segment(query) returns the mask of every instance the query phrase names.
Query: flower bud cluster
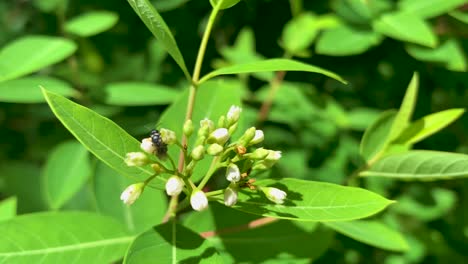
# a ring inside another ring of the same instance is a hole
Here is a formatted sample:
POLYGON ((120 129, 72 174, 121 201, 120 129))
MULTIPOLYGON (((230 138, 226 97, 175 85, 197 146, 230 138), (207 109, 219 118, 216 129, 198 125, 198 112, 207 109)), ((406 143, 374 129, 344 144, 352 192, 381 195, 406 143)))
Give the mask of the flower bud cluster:
POLYGON ((200 211, 208 208, 208 199, 217 200, 217 195, 222 193, 225 206, 232 207, 237 203, 239 193, 244 187, 264 194, 266 198, 277 204, 283 204, 286 198, 286 193, 279 189, 271 187, 257 187, 252 176, 259 171, 270 169, 281 157, 281 151, 271 150, 256 146, 264 141, 264 131, 251 127, 245 130, 239 138, 232 138, 239 125, 242 109, 237 106, 231 106, 226 115, 220 116, 217 122, 205 117, 200 123, 197 131, 192 120, 188 120, 183 124, 182 132, 186 138, 195 137, 188 142, 194 142, 193 146, 183 146, 178 142, 176 134, 172 131, 167 129, 153 130, 150 137, 143 139, 140 146, 143 152, 128 152, 125 161, 128 166, 145 166, 150 164, 155 173, 147 181, 129 186, 122 194, 121 199, 127 204, 133 203, 140 195, 147 183, 159 174, 169 174, 165 187, 167 195, 176 197, 184 193, 187 197, 193 210, 200 211), (158 161, 154 161, 154 157, 162 157, 161 152, 167 152, 167 146, 174 144, 178 145, 184 154, 184 167, 182 171, 178 171, 171 158, 173 166, 172 171, 158 161), (192 175, 199 161, 209 156, 213 159, 211 168, 197 187, 192 181, 192 175), (218 170, 224 170, 224 177, 228 186, 220 190, 205 193, 203 187, 218 170))

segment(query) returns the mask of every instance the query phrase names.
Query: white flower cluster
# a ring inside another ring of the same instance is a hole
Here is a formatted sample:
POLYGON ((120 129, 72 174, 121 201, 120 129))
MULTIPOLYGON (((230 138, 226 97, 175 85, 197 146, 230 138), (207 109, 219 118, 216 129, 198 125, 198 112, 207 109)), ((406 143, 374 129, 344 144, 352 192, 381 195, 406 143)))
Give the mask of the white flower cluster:
POLYGON ((166 182, 165 188, 167 195, 176 197, 183 193, 189 197, 191 207, 198 212, 207 208, 209 199, 219 200, 215 196, 222 192, 224 196, 224 205, 229 206, 234 206, 238 200, 239 191, 244 188, 261 191, 268 199, 277 204, 283 204, 287 195, 284 191, 273 187, 258 187, 254 185, 255 179, 251 178, 250 174, 271 168, 281 157, 282 152, 254 147, 264 141, 264 132, 253 127, 249 128, 236 140, 231 137, 238 127, 242 111, 239 106, 231 106, 226 115, 220 117, 216 123, 208 118, 202 119, 196 132, 192 120, 187 120, 183 126, 184 137, 190 138, 194 134, 196 138, 193 146, 182 146, 177 140, 176 134, 172 131, 167 129, 153 130, 148 138, 143 139, 140 146, 143 152, 133 152, 127 153, 125 161, 128 166, 144 166, 150 164, 156 174, 143 183, 132 184, 122 193, 121 198, 126 204, 132 204, 139 197, 147 183, 160 174, 165 173, 171 175, 166 182), (167 146, 177 144, 182 150, 185 156, 184 167, 180 173, 176 168, 173 161, 173 170, 167 169, 162 163, 153 160, 153 157, 162 157, 167 151, 167 146), (195 167, 200 160, 204 159, 206 155, 213 156, 214 170, 209 170, 199 185, 197 186, 190 180, 195 167), (217 169, 225 169, 225 178, 229 186, 221 190, 205 193, 202 189, 217 169))

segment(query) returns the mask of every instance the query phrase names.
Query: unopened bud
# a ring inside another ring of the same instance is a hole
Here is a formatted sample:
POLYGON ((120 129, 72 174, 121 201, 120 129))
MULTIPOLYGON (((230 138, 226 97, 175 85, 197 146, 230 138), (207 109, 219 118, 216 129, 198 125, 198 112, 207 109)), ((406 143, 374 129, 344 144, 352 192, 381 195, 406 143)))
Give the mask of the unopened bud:
POLYGON ((262 187, 261 189, 265 194, 268 199, 273 202, 277 204, 283 204, 285 199, 287 195, 285 192, 277 188, 271 187, 262 187))
POLYGON ((265 159, 269 161, 277 161, 281 158, 282 154, 281 156, 281 151, 277 151, 269 150, 269 154, 268 155, 265 159))
POLYGON ((242 112, 242 108, 241 108, 238 106, 232 105, 229 110, 226 117, 228 127, 229 126, 230 126, 238 121, 240 117, 240 113, 242 112))
POLYGON ((162 128, 161 130, 160 128, 160 133, 162 141, 166 144, 169 145, 173 144, 177 142, 177 138, 175 132, 171 130, 162 128))
POLYGON ((163 167, 162 167, 158 164, 157 163, 153 163, 152 165, 151 163, 151 166, 154 172, 157 174, 163 173, 165 171, 163 167))
POLYGON ((224 145, 227 141, 229 138, 229 134, 227 129, 225 128, 219 128, 217 129, 211 133, 207 141, 209 143, 217 143, 221 145, 224 145))
POLYGON ((140 148, 144 151, 149 154, 154 154, 156 150, 156 148, 153 143, 151 139, 152 138, 144 138, 141 143, 140 146, 140 148))
POLYGON ((201 136, 206 136, 214 130, 214 125, 213 121, 207 118, 206 118, 200 121, 200 128, 198 132, 198 135, 201 136))
POLYGON ((166 192, 169 196, 173 196, 178 195, 182 192, 183 188, 185 185, 184 181, 179 177, 174 175, 167 180, 165 188, 166 188, 166 192))
POLYGON ((188 119, 184 124, 183 128, 183 132, 185 136, 190 137, 192 134, 194 130, 194 128, 193 123, 191 119, 188 119))
POLYGON ((256 160, 262 160, 266 158, 270 153, 270 151, 266 149, 263 148, 259 148, 250 154, 248 154, 248 158, 256 160))
POLYGON ((217 127, 222 128, 224 127, 225 129, 226 125, 226 120, 225 116, 221 116, 218 120, 217 127))
POLYGON ((205 151, 204 147, 203 145, 199 145, 192 150, 191 155, 192 159, 196 160, 197 161, 203 159, 205 151))
POLYGON ((223 146, 220 145, 216 143, 209 145, 207 149, 207 152, 209 155, 216 156, 222 153, 224 149, 223 146))
POLYGON ((127 165, 128 166, 143 166, 147 164, 149 160, 145 153, 139 152, 130 152, 126 154, 125 162, 127 165))
POLYGON ((253 138, 249 143, 249 145, 254 145, 260 143, 264 140, 264 134, 262 130, 257 130, 256 129, 255 134, 253 138))
POLYGON ((254 138, 256 129, 255 127, 250 127, 252 128, 247 129, 244 134, 241 138, 240 140, 242 143, 242 145, 247 146, 253 138, 254 138))
POLYGON ((197 211, 201 211, 207 208, 208 206, 208 200, 204 192, 200 190, 194 190, 190 198, 190 202, 193 209, 197 211))
POLYGON ((235 123, 229 127, 228 131, 231 136, 233 133, 234 133, 238 126, 238 123, 235 123))
POLYGON ((230 186, 226 188, 224 192, 224 201, 225 205, 230 207, 236 204, 237 202, 238 196, 237 189, 230 186))
POLYGON ((130 205, 132 204, 138 199, 142 192, 144 188, 145 184, 143 183, 137 183, 129 186, 123 191, 120 197, 120 198, 125 204, 130 205))
POLYGON ((237 165, 233 163, 232 163, 227 167, 226 171, 226 175, 225 175, 227 180, 231 182, 238 182, 241 178, 241 176, 240 171, 237 165))

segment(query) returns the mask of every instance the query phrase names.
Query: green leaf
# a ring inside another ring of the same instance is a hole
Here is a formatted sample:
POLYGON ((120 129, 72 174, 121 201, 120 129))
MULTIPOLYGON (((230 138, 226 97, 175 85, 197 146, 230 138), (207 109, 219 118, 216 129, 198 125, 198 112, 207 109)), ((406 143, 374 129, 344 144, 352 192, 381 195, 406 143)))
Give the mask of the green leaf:
MULTIPOLYGON (((128 167, 124 162, 126 153, 131 152, 140 151, 140 142, 135 139, 120 127, 110 120, 85 107, 75 103, 59 95, 43 89, 44 96, 53 112, 62 123, 86 148, 105 163, 121 174, 137 181, 144 181, 154 173, 150 167, 128 167)), ((149 185, 157 188, 164 189, 165 181, 157 176, 149 185)))
POLYGON ((466 4, 466 0, 404 0, 398 2, 398 5, 401 10, 411 13, 423 18, 430 18, 441 15, 458 7, 466 4))
POLYGON ((134 234, 139 234, 160 223, 166 211, 167 205, 167 200, 164 192, 150 188, 146 188, 135 203, 130 206, 126 205, 120 200, 120 196, 124 189, 134 182, 133 181, 120 175, 116 175, 115 171, 103 163, 99 162, 96 167, 94 181, 93 181, 96 204, 99 212, 105 215, 111 216, 126 226, 128 231, 134 234))
POLYGON ((48 209, 45 203, 43 195, 40 191, 41 179, 40 177, 41 171, 39 167, 31 162, 25 162, 6 160, 0 165, 1 177, 6 188, 3 188, 2 193, 7 196, 13 196, 17 197, 17 208, 18 214, 30 213, 30 212, 47 210, 48 209))
POLYGON ((397 138, 410 123, 416 102, 419 83, 419 75, 415 72, 406 91, 403 101, 395 118, 391 127, 388 139, 391 141, 397 138))
POLYGON ((105 89, 106 94, 105 101, 108 104, 113 105, 132 106, 155 105, 162 105, 169 104, 175 100, 179 94, 179 92, 173 88, 158 84, 139 82, 123 82, 119 83, 112 83, 106 86, 105 89))
POLYGON ((397 113, 395 110, 387 110, 381 114, 378 118, 371 126, 366 129, 360 144, 360 153, 366 161, 370 161, 380 153, 387 145, 389 134, 390 128, 391 128, 397 113))
POLYGON ((368 128, 379 118, 380 114, 380 113, 377 109, 362 107, 358 107, 351 109, 347 114, 347 126, 352 129, 356 130, 360 130, 364 131, 368 128))
POLYGON ((345 20, 349 21, 354 24, 367 25, 371 21, 372 17, 372 13, 370 9, 370 5, 375 1, 348 0, 337 0, 331 2, 332 8, 339 16, 344 18, 345 20))
POLYGON ((162 43, 164 47, 167 51, 173 58, 182 70, 186 77, 190 81, 191 79, 190 75, 187 69, 182 55, 173 36, 164 20, 151 4, 148 0, 128 0, 129 3, 147 27, 158 40, 162 43))
POLYGON ((316 49, 316 53, 334 56, 344 56, 360 54, 372 47, 378 45, 383 39, 379 33, 372 31, 359 30, 345 25, 343 25, 338 27, 329 29, 323 32, 317 42, 316 49))
POLYGON ((20 77, 34 72, 61 61, 74 53, 77 47, 72 41, 63 38, 43 36, 25 36, 10 43, 0 50, 0 82, 20 77))
POLYGON ((397 12, 392 13, 387 13, 374 21, 373 26, 375 31, 385 35, 396 39, 429 47, 435 47, 438 41, 436 35, 432 31, 429 25, 424 20, 413 13, 397 12))
POLYGON ((464 113, 465 109, 451 109, 428 115, 410 124, 401 134, 395 141, 395 143, 404 144, 414 144, 426 138, 444 128, 453 122, 457 119, 464 113))
POLYGON ((74 96, 78 93, 67 83, 58 79, 42 76, 34 76, 30 77, 26 77, 18 79, 11 80, 3 82, 0 82, 0 101, 4 102, 25 103, 42 103, 46 101, 43 96, 39 86, 47 87, 51 91, 59 94, 66 97, 70 97, 74 96))
POLYGON ((271 186, 279 188, 283 190, 287 193, 287 197, 283 205, 275 204, 264 197, 262 193, 245 190, 239 192, 238 203, 232 208, 249 213, 270 217, 294 220, 307 221, 340 221, 357 219, 366 217, 376 213, 382 210, 393 202, 384 198, 379 195, 363 189, 351 187, 346 187, 334 184, 301 180, 289 178, 285 178, 280 181, 268 180, 256 181, 255 186, 271 186))
POLYGON ((91 11, 78 16, 73 18, 66 23, 64 28, 66 32, 82 37, 89 37, 103 32, 113 27, 117 22, 119 17, 116 13, 108 11, 91 11))
POLYGON ((432 151, 426 151, 416 150, 403 153, 386 156, 377 162, 367 170, 360 173, 361 176, 389 177, 404 180, 423 180, 427 181, 432 180, 444 180, 468 176, 468 155, 455 153, 432 151))
POLYGON ((224 263, 310 263, 325 253, 328 248, 333 242, 333 231, 320 225, 318 222, 308 222, 290 221, 284 220, 269 222, 272 219, 258 219, 257 216, 237 211, 220 204, 210 204, 209 209, 204 211, 190 214, 184 220, 184 225, 189 227, 196 232, 200 232, 202 236, 210 236, 205 238, 212 243, 223 257, 224 263), (260 223, 267 220, 268 224, 256 226, 255 228, 249 228, 246 226, 253 226, 257 223, 260 223), (214 237, 212 232, 219 232, 214 237), (320 240, 320 244, 315 242, 320 240))
POLYGON ((303 13, 295 17, 286 24, 283 30, 282 35, 282 44, 288 52, 292 54, 296 54, 301 52, 306 49, 312 44, 320 28, 318 26, 318 18, 314 14, 310 13, 303 13))
POLYGON ((313 72, 322 74, 332 78, 346 84, 346 81, 336 74, 318 67, 310 65, 300 62, 292 60, 286 59, 268 59, 266 60, 258 61, 225 67, 211 72, 206 75, 200 79, 199 83, 202 83, 212 78, 220 75, 235 74, 245 73, 260 72, 285 71, 296 71, 313 72))
POLYGON ((152 1, 153 5, 154 3, 155 8, 161 12, 169 11, 175 9, 189 1, 190 0, 160 0, 156 1, 152 1))
POLYGON ((6 263, 110 263, 121 258, 129 244, 135 238, 126 234, 120 224, 111 218, 100 216, 92 213, 78 212, 64 212, 60 213, 40 213, 20 216, 0 224, 0 232, 2 236, 0 243, 0 261, 6 263))
MULTIPOLYGON (((234 65, 254 62, 264 60, 265 57, 257 53, 255 47, 255 38, 254 33, 252 29, 245 26, 239 33, 233 46, 225 46, 220 49, 220 52, 227 62, 218 63, 222 65, 217 65, 217 68, 224 67, 227 65, 234 65)), ((268 81, 272 79, 274 75, 272 72, 261 72, 257 73, 252 73, 253 76, 264 81, 268 81)))
POLYGON ((226 9, 231 7, 237 4, 241 0, 210 0, 210 3, 214 9, 220 2, 221 2, 219 9, 226 9))
POLYGON ((423 221, 432 221, 437 219, 446 215, 453 209, 457 202, 457 193, 453 191, 440 188, 435 188, 430 190, 430 195, 434 203, 432 204, 423 203, 420 199, 416 199, 409 195, 405 194, 398 198, 398 203, 391 210, 400 214, 409 215, 423 221))
POLYGON ((468 24, 468 13, 460 11, 455 11, 457 10, 450 12, 449 15, 454 18, 466 24, 468 24))
MULTIPOLYGON (((212 80, 202 84, 197 89, 197 93, 192 118, 195 129, 198 129, 199 121, 207 117, 216 123, 218 119, 221 115, 226 115, 231 105, 241 106, 241 90, 239 89, 238 82, 234 81, 220 79, 218 80, 212 80)), ((188 101, 189 91, 185 90, 183 94, 163 113, 158 123, 162 124, 163 127, 173 130, 180 139, 182 134, 183 120, 185 120, 185 115, 188 101)), ((204 176, 210 163, 210 158, 207 157, 197 163, 194 172, 194 178, 192 178, 195 182, 204 176)), ((169 148, 169 155, 176 159, 179 157, 180 148, 169 148)), ((242 126, 243 122, 241 118, 238 130, 242 132, 242 126)), ((194 143, 196 139, 193 135, 190 142, 194 143)), ((189 153, 192 149, 188 149, 189 153)))
POLYGON ((354 221, 330 222, 326 222, 325 225, 337 231, 338 232, 364 243, 378 248, 395 251, 407 251, 409 248, 407 243, 402 234, 377 221, 367 220, 356 220, 354 221))
POLYGON ((3 221, 11 219, 15 217, 17 213, 17 198, 15 197, 11 197, 0 201, 0 221, 3 221))
POLYGON ((56 10, 62 6, 64 6, 63 5, 65 1, 63 0, 33 0, 33 5, 43 12, 51 12, 56 10))
POLYGON ((156 260, 160 263, 220 263, 221 260, 216 250, 209 241, 205 240, 197 234, 183 226, 172 221, 158 226, 157 226, 138 236, 129 247, 124 260, 125 264, 138 263, 152 263, 156 260))
POLYGON ((458 43, 456 39, 452 38, 447 40, 436 48, 429 48, 423 47, 416 45, 406 45, 405 49, 411 56, 419 60, 442 64, 448 69, 454 71, 465 72, 467 68, 465 57, 463 50, 458 43))
POLYGON ((52 209, 58 209, 64 205, 74 194, 80 190, 90 176, 92 171, 87 150, 79 143, 75 141, 68 141, 59 145, 54 149, 53 149, 48 158, 43 171, 43 191, 47 202, 52 209))

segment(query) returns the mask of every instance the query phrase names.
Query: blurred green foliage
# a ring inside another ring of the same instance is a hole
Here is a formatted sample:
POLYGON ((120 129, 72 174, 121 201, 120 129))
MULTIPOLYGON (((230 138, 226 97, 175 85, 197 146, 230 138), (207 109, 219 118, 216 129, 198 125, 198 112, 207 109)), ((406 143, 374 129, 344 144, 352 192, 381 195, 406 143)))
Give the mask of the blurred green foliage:
MULTIPOLYGON (((221 84, 213 82, 205 85, 238 88, 242 95, 246 124, 260 126, 266 132, 265 147, 283 150, 283 158, 269 175, 274 178, 289 177, 343 184, 347 182, 350 174, 363 164, 358 141, 383 110, 398 108, 413 73, 418 71, 420 84, 413 120, 448 108, 466 108, 468 104, 468 79, 466 59, 468 48, 468 3, 462 0, 367 0, 294 1, 244 0, 230 1, 215 24, 201 73, 225 66, 253 62, 266 58, 294 58, 337 73, 347 81, 347 85, 318 74, 289 72, 282 76, 269 72, 241 74, 237 78, 225 77, 221 84), (263 116, 259 109, 269 98, 274 100, 268 115, 263 116), (270 92, 273 85, 279 86, 273 99, 270 92)), ((162 113, 188 86, 184 73, 164 49, 164 43, 156 41, 126 1, 9 0, 0 2, 0 175, 0 196, 3 200, 11 196, 16 196, 18 214, 50 210, 77 210, 96 211, 121 221, 134 233, 146 230, 156 218, 161 219, 166 204, 160 202, 158 210, 139 217, 138 208, 124 209, 118 200, 104 201, 111 196, 117 198, 119 191, 132 182, 119 177, 94 157, 82 157, 79 147, 57 157, 72 136, 53 115, 41 94, 38 85, 65 96, 111 119, 136 138, 142 138, 157 124, 174 128, 183 122, 170 115, 161 121, 162 113), (47 189, 47 177, 60 177, 60 172, 50 170, 50 164, 60 157, 78 165, 81 171, 78 188, 59 192, 59 204, 48 202, 47 189), (82 158, 89 159, 87 166, 80 166, 82 158), (110 181, 107 176, 117 176, 118 181, 110 181), (141 224, 133 226, 133 218, 141 224)), ((294 239, 318 244, 314 256, 306 256, 307 251, 290 249, 300 260, 312 258, 321 263, 464 263, 468 257, 468 181, 463 179, 428 182, 403 182, 382 178, 365 178, 360 181, 361 186, 399 202, 376 218, 404 234, 409 248, 405 253, 397 253, 370 246, 340 234, 334 235, 324 227, 306 230, 311 236, 303 238, 297 223, 286 223, 294 239)), ((179 46, 188 69, 193 69, 200 40, 212 5, 218 1, 162 0, 152 2, 162 15, 179 46)), ((468 116, 464 115, 456 122, 435 135, 416 144, 413 148, 468 153, 468 116)), ((11 214, 14 197, 0 203, 0 219, 11 214)), ((225 249, 254 254, 241 246, 217 241, 225 249)), ((165 200, 159 193, 151 193, 141 203, 141 210, 153 200, 165 200)), ((261 256, 249 258, 236 257, 227 261, 267 261, 261 256)), ((275 224, 257 232, 271 235, 275 224)), ((201 232, 208 229, 196 226, 193 230, 201 232)), ((217 216, 202 216, 211 219, 217 216)))

